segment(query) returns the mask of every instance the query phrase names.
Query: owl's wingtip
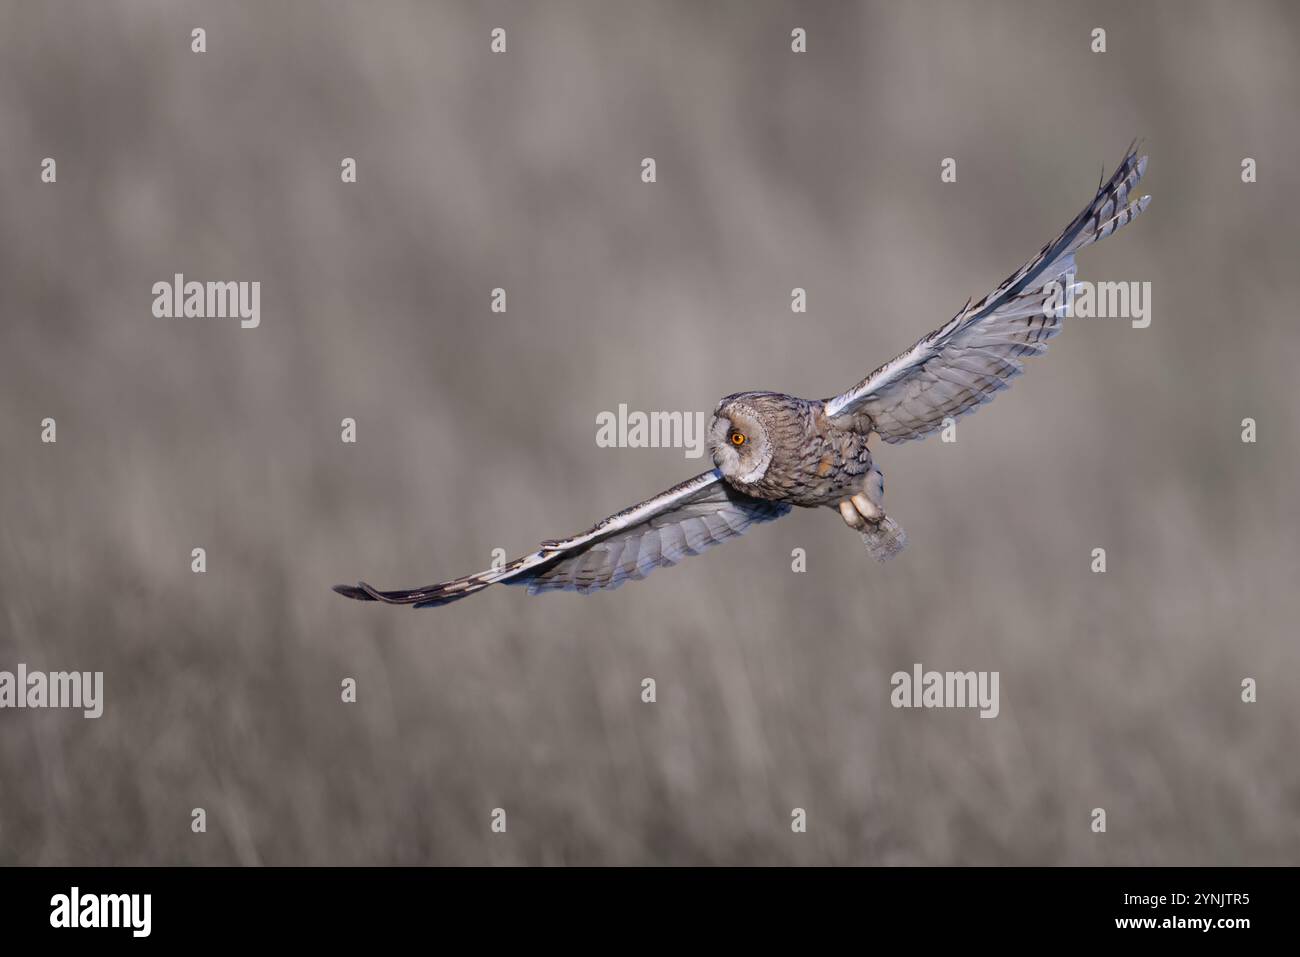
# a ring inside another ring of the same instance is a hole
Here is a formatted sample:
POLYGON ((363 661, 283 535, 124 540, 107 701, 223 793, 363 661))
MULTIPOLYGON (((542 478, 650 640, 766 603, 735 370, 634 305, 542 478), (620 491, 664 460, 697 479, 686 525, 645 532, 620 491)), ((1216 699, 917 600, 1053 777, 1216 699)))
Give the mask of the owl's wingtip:
POLYGON ((365 601, 373 601, 376 599, 362 587, 358 586, 346 585, 341 584, 333 586, 332 590, 339 594, 351 599, 365 601))

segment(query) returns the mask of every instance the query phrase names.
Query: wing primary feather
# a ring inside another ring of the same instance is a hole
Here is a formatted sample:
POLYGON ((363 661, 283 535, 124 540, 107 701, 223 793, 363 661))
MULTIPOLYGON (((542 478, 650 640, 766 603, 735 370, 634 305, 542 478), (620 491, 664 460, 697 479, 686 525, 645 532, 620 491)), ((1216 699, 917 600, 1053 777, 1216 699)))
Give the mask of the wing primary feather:
POLYGON ((617 588, 626 581, 641 579, 654 568, 669 565, 743 533, 753 523, 773 520, 789 511, 790 505, 753 498, 727 486, 716 468, 671 488, 651 499, 602 520, 586 532, 566 539, 548 540, 536 551, 499 568, 412 590, 382 591, 364 582, 335 586, 334 590, 347 598, 425 608, 449 604, 497 583, 527 586, 530 594, 554 590, 572 590, 580 593, 617 588))
POLYGON ((1103 179, 1090 202, 1052 242, 978 302, 969 301, 952 319, 867 376, 849 390, 824 401, 824 415, 841 427, 878 432, 884 440, 895 444, 935 432, 946 415, 963 413, 984 403, 1022 371, 1021 359, 1042 354, 1046 341, 1060 332, 1062 316, 1048 304, 1058 292, 1054 283, 1064 288, 1074 283, 1075 253, 1127 225, 1146 208, 1151 198, 1144 195, 1129 203, 1133 190, 1147 169, 1147 157, 1138 157, 1139 141, 1135 139, 1109 180, 1103 179), (943 373, 945 369, 961 372, 956 378, 943 373), (936 388, 936 380, 949 383, 936 388))

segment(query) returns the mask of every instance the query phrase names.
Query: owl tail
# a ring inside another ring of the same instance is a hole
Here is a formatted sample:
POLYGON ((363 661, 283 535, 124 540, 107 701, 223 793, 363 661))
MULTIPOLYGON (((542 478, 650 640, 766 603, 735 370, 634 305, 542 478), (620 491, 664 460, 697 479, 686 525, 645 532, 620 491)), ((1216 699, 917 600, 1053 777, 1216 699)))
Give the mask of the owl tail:
POLYGON ((869 523, 861 534, 868 551, 874 558, 881 562, 892 559, 903 550, 907 542, 907 536, 901 526, 890 517, 886 516, 876 523, 869 523))

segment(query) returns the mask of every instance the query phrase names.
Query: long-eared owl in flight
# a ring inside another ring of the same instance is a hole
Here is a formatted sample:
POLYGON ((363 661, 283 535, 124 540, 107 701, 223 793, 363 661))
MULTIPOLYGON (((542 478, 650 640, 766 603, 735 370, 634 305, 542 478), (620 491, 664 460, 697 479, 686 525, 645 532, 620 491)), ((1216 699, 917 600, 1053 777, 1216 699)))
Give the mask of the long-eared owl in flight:
POLYGON ((907 541, 902 529, 883 509, 883 477, 867 446, 871 432, 892 444, 923 437, 990 399, 1022 371, 1022 361, 1045 352, 1048 341, 1060 331, 1065 311, 1053 305, 1062 289, 1073 290, 1076 252, 1130 223, 1149 204, 1149 195, 1129 200, 1147 165, 1132 146, 1117 170, 1058 237, 979 302, 968 302, 954 318, 844 392, 827 399, 808 400, 776 392, 750 391, 725 396, 716 407, 708 438, 715 467, 568 538, 545 541, 532 553, 493 569, 413 590, 381 591, 365 583, 335 586, 336 591, 350 598, 426 607, 448 604, 497 583, 526 586, 530 595, 551 590, 591 591, 610 589, 744 533, 753 524, 774 520, 798 507, 834 509, 864 539, 869 554, 882 561, 897 555, 907 541))

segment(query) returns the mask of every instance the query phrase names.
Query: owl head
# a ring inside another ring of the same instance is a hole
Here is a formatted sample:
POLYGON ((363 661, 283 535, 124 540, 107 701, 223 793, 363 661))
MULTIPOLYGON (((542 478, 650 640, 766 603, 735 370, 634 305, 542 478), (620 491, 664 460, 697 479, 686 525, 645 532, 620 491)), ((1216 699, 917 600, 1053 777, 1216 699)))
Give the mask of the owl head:
POLYGON ((768 425, 769 411, 763 408, 763 393, 740 393, 723 398, 715 411, 709 434, 709 443, 714 464, 726 478, 738 483, 747 484, 758 482, 766 472, 773 458, 774 449, 768 425))

